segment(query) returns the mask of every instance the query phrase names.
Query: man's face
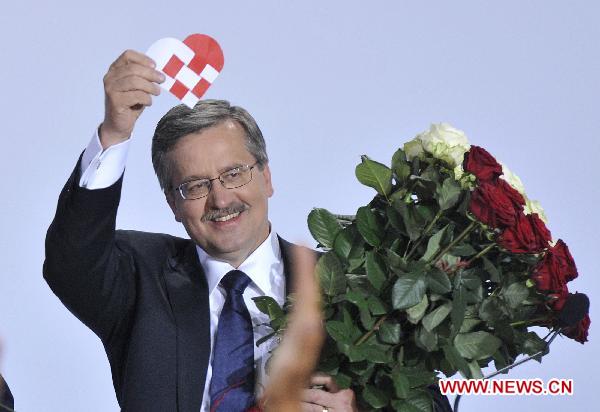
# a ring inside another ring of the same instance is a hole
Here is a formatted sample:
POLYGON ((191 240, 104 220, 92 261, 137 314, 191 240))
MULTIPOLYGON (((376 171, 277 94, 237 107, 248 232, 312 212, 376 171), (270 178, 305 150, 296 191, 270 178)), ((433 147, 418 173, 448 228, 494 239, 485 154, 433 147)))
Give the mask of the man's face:
MULTIPOLYGON (((252 170, 252 179, 248 184, 234 189, 224 188, 218 179, 212 181, 212 188, 206 197, 193 200, 185 200, 174 190, 167 193, 167 200, 177 220, 183 224, 189 236, 210 255, 220 260, 226 261, 237 267, 265 240, 269 233, 268 213, 268 199, 273 193, 270 172, 267 164, 261 172, 257 164, 252 170), (231 212, 244 210, 238 214, 231 212)), ((255 164, 256 158, 246 149, 244 129, 235 121, 227 121, 203 131, 184 136, 169 153, 173 168, 172 185, 177 188, 181 183, 194 179, 215 178, 222 173, 238 166, 255 164)))

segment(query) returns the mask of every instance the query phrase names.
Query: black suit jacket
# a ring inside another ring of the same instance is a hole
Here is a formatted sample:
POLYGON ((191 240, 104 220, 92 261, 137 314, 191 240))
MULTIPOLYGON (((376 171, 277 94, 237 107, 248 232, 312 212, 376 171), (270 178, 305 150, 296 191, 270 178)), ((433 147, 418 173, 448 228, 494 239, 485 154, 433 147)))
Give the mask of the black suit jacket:
MULTIPOLYGON (((195 245, 192 241, 163 234, 115 230, 116 215, 120 197, 122 179, 106 189, 88 190, 79 187, 79 163, 61 192, 55 217, 47 233, 44 277, 53 291, 71 312, 100 337, 109 359, 116 396, 122 409, 129 411, 168 411, 199 412, 201 405, 210 351, 210 331, 208 290, 203 270, 199 262, 195 245)), ((291 250, 294 246, 280 238, 286 281, 289 290, 288 269, 292 267, 291 250)))
POLYGON ((0 412, 7 411, 14 409, 14 399, 9 387, 2 376, 0 374, 0 412))

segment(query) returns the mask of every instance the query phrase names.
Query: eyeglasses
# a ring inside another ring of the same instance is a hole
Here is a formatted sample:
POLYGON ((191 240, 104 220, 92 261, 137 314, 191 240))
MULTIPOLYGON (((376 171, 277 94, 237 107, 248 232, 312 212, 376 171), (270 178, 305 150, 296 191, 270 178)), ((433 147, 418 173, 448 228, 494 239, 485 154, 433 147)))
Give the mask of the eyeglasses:
POLYGON ((183 183, 174 189, 178 191, 182 198, 186 200, 192 200, 201 198, 208 195, 212 187, 212 182, 218 179, 224 188, 231 189, 238 188, 247 184, 252 180, 252 169, 259 163, 257 162, 252 165, 245 165, 236 167, 220 174, 218 177, 210 179, 195 179, 183 183))

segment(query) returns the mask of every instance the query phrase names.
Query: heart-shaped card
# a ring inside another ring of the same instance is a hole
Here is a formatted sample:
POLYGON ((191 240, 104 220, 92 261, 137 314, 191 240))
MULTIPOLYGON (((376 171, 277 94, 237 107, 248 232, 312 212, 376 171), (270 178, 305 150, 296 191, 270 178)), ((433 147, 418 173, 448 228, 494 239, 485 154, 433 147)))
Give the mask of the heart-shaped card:
POLYGON ((151 45, 146 54, 156 62, 156 70, 165 74, 166 80, 160 86, 174 95, 190 108, 194 106, 214 81, 224 66, 224 58, 222 50, 218 43, 211 37, 203 34, 192 34, 182 41, 172 38, 163 38, 151 45))

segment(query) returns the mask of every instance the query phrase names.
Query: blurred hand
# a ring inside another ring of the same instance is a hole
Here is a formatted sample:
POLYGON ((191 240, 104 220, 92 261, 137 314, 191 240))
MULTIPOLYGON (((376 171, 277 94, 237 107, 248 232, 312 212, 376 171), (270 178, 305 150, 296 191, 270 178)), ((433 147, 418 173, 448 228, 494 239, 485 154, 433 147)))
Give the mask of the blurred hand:
POLYGON ((302 399, 303 401, 301 410, 304 412, 322 412, 325 410, 340 412, 348 411, 355 412, 357 411, 355 396, 354 392, 350 389, 340 390, 335 381, 331 376, 321 373, 312 375, 311 385, 323 385, 326 390, 320 389, 307 389, 303 391, 302 399))
POLYGON ((309 384, 311 375, 317 363, 324 337, 320 299, 320 289, 314 272, 315 264, 314 252, 304 248, 298 248, 293 257, 294 265, 297 270, 297 276, 293 279, 295 294, 295 303, 288 321, 288 327, 283 337, 282 342, 275 352, 271 361, 269 376, 269 383, 266 388, 262 400, 262 407, 264 411, 273 412, 286 411, 301 411, 301 402, 303 398, 303 392, 309 384))
POLYGON ((100 129, 100 140, 104 149, 128 139, 131 135, 136 121, 146 106, 152 105, 152 95, 158 96, 161 90, 157 83, 162 83, 165 79, 164 75, 155 69, 155 64, 153 60, 141 53, 131 50, 127 50, 118 57, 111 65, 104 78, 105 102, 105 117, 100 129))

